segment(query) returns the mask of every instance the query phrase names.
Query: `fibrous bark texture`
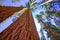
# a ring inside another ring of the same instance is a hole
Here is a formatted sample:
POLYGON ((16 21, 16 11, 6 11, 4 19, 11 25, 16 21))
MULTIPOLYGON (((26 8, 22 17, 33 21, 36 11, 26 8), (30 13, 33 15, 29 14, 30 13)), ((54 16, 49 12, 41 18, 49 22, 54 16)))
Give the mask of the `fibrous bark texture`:
POLYGON ((22 15, 14 22, 7 28, 2 32, 0 34, 0 40, 40 40, 38 35, 36 27, 34 23, 34 22, 31 11, 29 9, 22 15))
POLYGON ((22 7, 10 7, 0 6, 0 23, 4 21, 6 19, 12 15, 16 12, 21 10, 22 9, 24 8, 22 7))

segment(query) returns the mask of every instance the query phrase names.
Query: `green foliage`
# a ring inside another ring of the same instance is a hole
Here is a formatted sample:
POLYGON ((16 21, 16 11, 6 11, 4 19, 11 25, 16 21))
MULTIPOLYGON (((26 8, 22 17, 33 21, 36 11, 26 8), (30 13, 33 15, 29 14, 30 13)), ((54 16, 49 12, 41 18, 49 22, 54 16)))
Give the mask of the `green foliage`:
POLYGON ((60 12, 56 13, 55 11, 55 14, 53 14, 60 18, 60 12))
POLYGON ((36 5, 32 4, 32 0, 29 0, 29 3, 30 7, 34 8, 35 6, 36 5))
POLYGON ((32 2, 32 0, 29 0, 29 4, 33 3, 32 2))
POLYGON ((38 20, 38 23, 40 23, 40 15, 36 15, 36 19, 38 20))
POLYGON ((43 6, 46 8, 44 8, 46 16, 49 17, 50 15, 51 14, 52 14, 50 10, 51 10, 50 5, 50 3, 48 3, 43 6))
MULTIPOLYGON (((48 17, 49 17, 49 15, 52 15, 52 14, 60 18, 60 12, 58 12, 57 10, 52 7, 54 6, 54 2, 51 2, 44 5, 45 8, 45 11, 48 14, 48 17), (53 5, 52 5, 53 4, 53 5), (52 9, 53 9, 53 10, 52 9), (51 11, 52 10, 52 11, 51 11), (50 12, 49 11, 50 11, 50 12)), ((58 4, 58 5, 60 5, 58 4)), ((57 5, 57 4, 56 4, 57 5)))
POLYGON ((1 3, 0 6, 3 6, 1 3))
POLYGON ((20 2, 20 0, 14 0, 14 2, 20 2))
POLYGON ((43 15, 44 13, 44 11, 42 11, 39 13, 43 15))

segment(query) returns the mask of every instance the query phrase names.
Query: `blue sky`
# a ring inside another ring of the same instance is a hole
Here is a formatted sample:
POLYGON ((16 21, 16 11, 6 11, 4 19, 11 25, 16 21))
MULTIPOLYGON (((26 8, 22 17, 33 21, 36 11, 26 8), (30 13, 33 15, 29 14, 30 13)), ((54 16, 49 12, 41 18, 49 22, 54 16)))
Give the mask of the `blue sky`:
POLYGON ((7 0, 3 2, 2 5, 7 6, 14 6, 18 7, 22 5, 23 6, 27 6, 24 4, 28 2, 28 0, 20 0, 20 2, 12 2, 12 0, 7 0))

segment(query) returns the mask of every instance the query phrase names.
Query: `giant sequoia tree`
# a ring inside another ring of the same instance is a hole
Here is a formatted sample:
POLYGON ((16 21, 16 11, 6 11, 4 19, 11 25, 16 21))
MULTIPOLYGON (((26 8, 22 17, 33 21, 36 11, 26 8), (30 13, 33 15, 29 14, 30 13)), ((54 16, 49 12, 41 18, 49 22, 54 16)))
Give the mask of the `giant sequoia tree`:
MULTIPOLYGON (((47 31, 48 35, 51 38, 51 40, 60 40, 59 37, 60 37, 59 33, 60 34, 60 12, 59 12, 60 11, 60 1, 57 1, 55 0, 55 1, 52 1, 52 0, 50 1, 50 0, 43 0, 38 3, 37 2, 35 2, 36 0, 29 0, 29 2, 26 5, 27 8, 29 8, 30 10, 32 10, 32 13, 37 8, 42 6, 44 8, 45 12, 40 12, 40 14, 36 16, 39 23, 41 23, 43 26, 42 26, 41 32, 43 36, 42 37, 41 40, 44 40, 45 38, 42 30, 44 30, 47 31), (50 2, 48 3, 48 2, 50 2), (36 6, 36 5, 38 5, 36 6), (52 2, 51 2, 52 1, 52 2), (44 17, 44 18, 43 18, 44 17)), ((20 2, 20 0, 12 0, 12 2, 20 2)), ((1 6, 2 5, 2 3, 4 0, 0 1, 1 6)), ((33 40, 31 36, 31 40, 33 40)), ((7 35, 7 34, 6 34, 7 35)), ((10 36, 9 36, 10 37, 10 36)))

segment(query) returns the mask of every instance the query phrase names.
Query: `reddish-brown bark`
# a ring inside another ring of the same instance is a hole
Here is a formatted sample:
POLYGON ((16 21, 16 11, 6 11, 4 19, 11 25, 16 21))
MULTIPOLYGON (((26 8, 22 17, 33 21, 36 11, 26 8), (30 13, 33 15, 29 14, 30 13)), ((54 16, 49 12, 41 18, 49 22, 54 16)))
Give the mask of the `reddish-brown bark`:
POLYGON ((23 7, 10 7, 0 6, 0 23, 10 16, 14 14, 16 11, 20 11, 23 7))
POLYGON ((6 29, 1 33, 0 34, 0 40, 40 40, 38 35, 36 27, 34 23, 34 22, 31 11, 29 9, 21 16, 13 23, 6 29))

